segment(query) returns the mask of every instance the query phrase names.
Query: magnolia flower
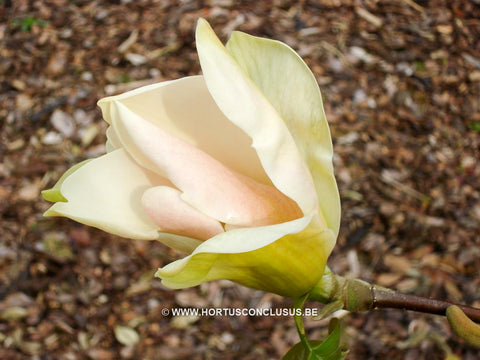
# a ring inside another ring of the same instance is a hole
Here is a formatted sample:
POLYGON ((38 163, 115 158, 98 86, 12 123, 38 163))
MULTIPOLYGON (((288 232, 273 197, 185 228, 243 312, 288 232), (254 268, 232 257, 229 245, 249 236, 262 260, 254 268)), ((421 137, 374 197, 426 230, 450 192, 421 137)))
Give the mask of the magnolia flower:
POLYGON ((301 58, 289 47, 283 43, 234 32, 225 48, 205 20, 199 19, 196 31, 196 40, 203 76, 193 76, 143 87, 121 95, 104 98, 98 102, 107 123, 107 154, 79 164, 70 169, 53 188, 42 193, 46 199, 55 203, 44 215, 63 216, 123 237, 159 241, 188 255, 159 269, 156 274, 168 288, 183 288, 218 279, 228 279, 247 286, 297 298, 311 290, 321 278, 338 233, 340 217, 339 197, 332 166, 332 144, 316 79, 301 58))

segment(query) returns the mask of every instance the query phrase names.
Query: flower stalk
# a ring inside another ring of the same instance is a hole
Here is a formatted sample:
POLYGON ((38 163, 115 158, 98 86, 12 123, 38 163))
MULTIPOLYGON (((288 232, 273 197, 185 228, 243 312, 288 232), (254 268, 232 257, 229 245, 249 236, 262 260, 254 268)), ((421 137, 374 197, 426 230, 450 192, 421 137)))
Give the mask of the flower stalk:
MULTIPOLYGON (((295 311, 294 320, 295 324, 302 344, 303 344, 304 348, 311 352, 312 348, 307 338, 307 337, 304 326, 302 316, 297 314, 295 311)), ((306 299, 307 301, 307 295, 295 300, 294 307, 296 309, 303 309, 306 299)))

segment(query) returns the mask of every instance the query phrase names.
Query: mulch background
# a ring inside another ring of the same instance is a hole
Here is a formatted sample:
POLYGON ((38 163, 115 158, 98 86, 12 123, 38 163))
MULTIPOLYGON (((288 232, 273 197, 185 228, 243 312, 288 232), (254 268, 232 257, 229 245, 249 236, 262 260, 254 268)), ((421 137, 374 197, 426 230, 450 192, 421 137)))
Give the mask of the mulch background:
MULTIPOLYGON (((1 0, 0 13, 0 359, 279 359, 298 339, 291 317, 163 317, 160 309, 176 307, 289 307, 290 300, 220 281, 181 291, 166 290, 152 275, 155 269, 181 256, 158 243, 120 239, 65 219, 44 219, 41 215, 49 206, 39 195, 42 189, 50 187, 71 164, 104 153, 105 128, 95 101, 104 96, 146 84, 200 73, 194 43, 194 29, 197 17, 207 18, 224 41, 233 29, 286 42, 299 52, 312 69, 322 89, 336 153, 335 166, 342 199, 343 218, 341 234, 329 264, 334 271, 406 292, 480 306, 480 2, 476 0, 406 0, 244 1, 222 0, 189 1, 157 0, 131 1, 1 0), (129 329, 139 334, 138 344, 122 345, 132 340, 129 329)), ((449 351, 463 359, 478 359, 478 351, 453 335, 444 318, 384 309, 366 314, 343 314, 351 359, 444 359, 449 351)), ((326 321, 305 321, 311 338, 326 336, 326 321)))

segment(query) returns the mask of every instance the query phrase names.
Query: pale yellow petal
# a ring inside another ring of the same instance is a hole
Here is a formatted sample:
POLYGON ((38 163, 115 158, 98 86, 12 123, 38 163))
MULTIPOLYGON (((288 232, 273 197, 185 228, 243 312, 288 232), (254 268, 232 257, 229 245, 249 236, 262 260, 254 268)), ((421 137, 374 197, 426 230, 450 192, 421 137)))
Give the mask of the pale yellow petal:
POLYGON ((277 111, 286 124, 306 162, 313 177, 319 201, 320 208, 329 228, 338 234, 340 222, 340 203, 338 190, 334 175, 332 162, 333 152, 331 137, 324 110, 320 91, 314 76, 308 67, 298 54, 287 45, 281 42, 252 36, 241 32, 234 32, 226 45, 227 49, 242 69, 261 91, 277 111))
POLYGON ((156 276, 160 277, 165 285, 172 288, 181 288, 195 286, 203 282, 220 279, 228 279, 246 286, 290 297, 298 297, 308 292, 319 280, 323 273, 327 258, 335 241, 335 237, 332 231, 318 226, 318 221, 311 221, 311 217, 305 217, 288 223, 256 228, 232 230, 216 236, 200 245, 190 256, 172 263, 158 270, 156 276))

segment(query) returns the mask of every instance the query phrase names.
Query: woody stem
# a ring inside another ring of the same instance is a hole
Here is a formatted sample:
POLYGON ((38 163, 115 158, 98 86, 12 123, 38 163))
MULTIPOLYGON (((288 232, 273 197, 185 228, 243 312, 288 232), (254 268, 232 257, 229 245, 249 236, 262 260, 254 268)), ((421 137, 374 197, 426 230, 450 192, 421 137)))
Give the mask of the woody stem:
POLYGON ((392 308, 409 310, 426 313, 441 315, 445 316, 447 308, 452 305, 456 305, 472 320, 476 322, 480 322, 480 309, 464 305, 459 305, 446 301, 439 300, 421 297, 413 295, 399 293, 399 292, 386 291, 374 285, 371 288, 373 301, 372 302, 372 308, 392 308))

